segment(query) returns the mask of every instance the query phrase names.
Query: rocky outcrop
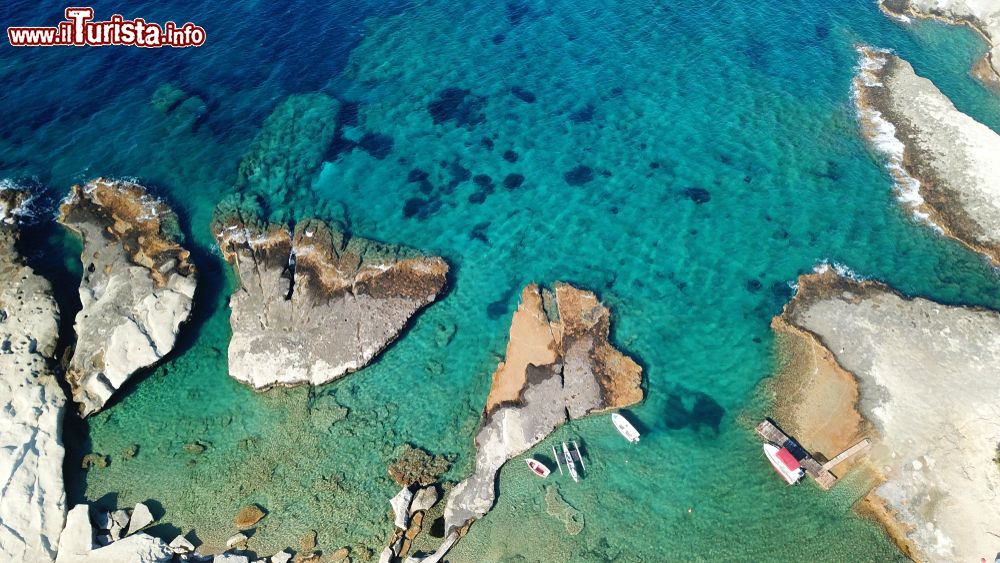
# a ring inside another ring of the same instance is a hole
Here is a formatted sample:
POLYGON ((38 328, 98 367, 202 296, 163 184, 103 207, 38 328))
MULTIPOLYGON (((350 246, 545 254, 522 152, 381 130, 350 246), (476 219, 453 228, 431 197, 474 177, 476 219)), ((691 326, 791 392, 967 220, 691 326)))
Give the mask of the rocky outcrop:
POLYGON ((609 343, 610 313, 594 294, 557 282, 554 293, 531 284, 522 291, 521 302, 513 317, 505 360, 496 370, 475 443, 477 448, 475 472, 451 490, 445 512, 446 541, 428 561, 439 561, 469 525, 486 514, 495 502, 497 473, 508 460, 527 451, 568 420, 629 406, 642 401, 642 370, 635 361, 618 351, 609 343))
POLYGON ((973 68, 973 74, 985 83, 995 88, 1000 88, 1000 2, 985 0, 880 0, 880 7, 889 15, 908 22, 909 17, 938 19, 956 25, 967 25, 982 35, 990 46, 989 50, 973 68))
POLYGON ((840 385, 819 390, 827 396, 811 402, 815 411, 797 422, 807 435, 817 433, 810 425, 820 422, 824 433, 855 432, 855 417, 842 417, 843 428, 837 428, 835 419, 845 401, 854 401, 860 414, 871 424, 876 441, 869 454, 871 466, 885 479, 867 498, 864 507, 882 519, 907 554, 917 560, 946 561, 971 561, 1000 552, 1000 539, 993 533, 1000 528, 1000 473, 993 462, 1000 436, 1000 313, 988 310, 944 305, 924 299, 903 297, 884 285, 869 281, 859 282, 826 269, 799 279, 797 293, 781 314, 781 321, 797 331, 797 337, 818 344, 822 352, 801 362, 797 373, 805 380, 815 377, 816 366, 827 355, 857 379, 857 398, 851 388, 840 385), (830 392, 839 388, 846 398, 830 392))
POLYGON ((229 350, 229 375, 260 390, 278 385, 323 384, 364 367, 396 339, 412 317, 422 308, 432 303, 445 286, 449 267, 444 260, 358 238, 351 238, 318 219, 300 223, 292 230, 286 225, 265 223, 253 215, 238 213, 216 221, 215 232, 224 256, 239 276, 240 287, 230 299, 232 335, 229 350))
POLYGON ((64 452, 60 434, 65 403, 65 396, 52 370, 58 337, 59 310, 52 293, 50 283, 25 264, 16 247, 19 234, 18 215, 28 197, 24 191, 0 188, 0 483, 0 561, 53 561, 65 517, 65 500, 62 471, 64 452))
POLYGON ((165 204, 149 195, 143 186, 130 182, 98 179, 81 186, 75 186, 60 208, 59 221, 82 238, 83 277, 80 288, 82 308, 75 321, 77 344, 66 375, 75 401, 80 404, 81 413, 86 416, 99 411, 135 371, 156 364, 174 347, 181 324, 189 318, 196 284, 196 272, 187 252, 178 242, 180 235, 176 216, 165 204))
POLYGON ((81 504, 75 506, 67 515, 65 528, 60 539, 56 563, 167 563, 173 560, 174 552, 167 544, 158 538, 140 532, 100 547, 95 541, 94 530, 90 520, 89 505, 81 504))
POLYGON ((279 104, 264 122, 262 127, 239 166, 236 188, 238 192, 258 196, 284 209, 293 208, 296 201, 312 200, 309 194, 313 180, 336 133, 336 119, 340 105, 338 101, 322 93, 294 94, 279 104))
POLYGON ((862 62, 855 83, 856 101, 864 134, 876 149, 888 156, 888 166, 897 183, 900 199, 913 207, 915 212, 939 227, 948 235, 1000 263, 1000 167, 996 164, 1000 151, 1000 135, 956 109, 949 99, 928 80, 917 76, 910 64, 891 53, 870 48, 861 48, 862 62))

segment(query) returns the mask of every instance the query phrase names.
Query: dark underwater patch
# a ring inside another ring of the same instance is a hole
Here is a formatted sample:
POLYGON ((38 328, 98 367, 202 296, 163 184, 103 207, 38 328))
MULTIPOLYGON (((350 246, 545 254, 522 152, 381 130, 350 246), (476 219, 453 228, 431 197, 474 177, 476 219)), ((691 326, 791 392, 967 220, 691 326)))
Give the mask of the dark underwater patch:
POLYGON ((487 235, 487 231, 490 225, 489 222, 477 223, 470 232, 469 237, 472 240, 478 240, 488 245, 491 245, 487 235))
POLYGON ((512 150, 508 150, 503 153, 503 158, 508 162, 512 163, 517 162, 519 157, 518 153, 512 150))
POLYGON ((682 430, 686 429, 697 432, 704 428, 711 430, 714 434, 718 435, 726 410, 708 394, 680 387, 668 395, 663 420, 669 430, 682 430))
POLYGON ((583 123, 592 121, 595 113, 594 105, 588 104, 571 112, 569 115, 570 120, 575 123, 583 123))
POLYGON ((711 193, 706 189, 698 187, 685 188, 681 193, 695 203, 699 205, 706 203, 711 200, 711 193))
POLYGON ((516 189, 522 185, 524 180, 524 176, 520 174, 516 173, 511 173, 504 178, 503 183, 504 187, 509 190, 513 190, 516 189))
POLYGON ((508 21, 512 26, 516 26, 523 22, 526 17, 530 14, 530 7, 527 2, 520 0, 511 0, 506 3, 506 13, 508 21))
POLYGON ((524 102, 530 104, 535 102, 536 98, 535 94, 518 86, 513 86, 510 91, 513 95, 524 102))
POLYGON ((473 95, 470 90, 452 87, 444 90, 439 94, 437 99, 428 104, 427 108, 432 117, 434 124, 440 124, 450 120, 461 126, 469 126, 481 123, 486 119, 482 112, 486 101, 485 97, 473 95))
POLYGON ((584 165, 579 165, 564 174, 564 179, 569 186, 581 186, 593 180, 594 176, 593 170, 589 167, 584 165))
POLYGON ((368 153, 373 157, 379 160, 383 160, 392 152, 394 145, 394 139, 390 136, 378 133, 367 133, 358 141, 358 147, 368 153))

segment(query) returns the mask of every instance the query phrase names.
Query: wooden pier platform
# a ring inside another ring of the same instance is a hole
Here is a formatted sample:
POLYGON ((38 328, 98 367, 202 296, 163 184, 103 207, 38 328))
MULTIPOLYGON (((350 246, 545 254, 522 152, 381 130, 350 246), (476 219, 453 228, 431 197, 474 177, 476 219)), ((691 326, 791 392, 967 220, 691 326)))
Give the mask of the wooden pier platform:
POLYGON ((822 489, 828 490, 837 482, 838 478, 830 470, 834 467, 848 458, 870 447, 871 441, 867 438, 844 451, 822 465, 806 450, 796 441, 782 430, 771 419, 765 419, 756 428, 757 433, 767 441, 781 447, 788 449, 796 458, 808 476, 812 478, 822 489))

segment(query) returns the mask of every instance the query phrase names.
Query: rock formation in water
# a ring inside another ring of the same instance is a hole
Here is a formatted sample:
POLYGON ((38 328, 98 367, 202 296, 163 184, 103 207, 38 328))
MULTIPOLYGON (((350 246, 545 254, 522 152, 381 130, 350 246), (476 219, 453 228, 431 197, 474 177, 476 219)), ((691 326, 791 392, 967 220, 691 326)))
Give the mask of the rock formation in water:
POLYGON ((475 472, 451 490, 445 512, 446 541, 427 562, 438 561, 473 522, 486 514, 495 503, 497 473, 508 460, 527 451, 568 420, 633 405, 643 399, 641 366, 609 344, 610 313, 594 294, 557 282, 554 293, 531 284, 522 291, 521 302, 513 317, 505 361, 496 369, 475 443, 477 448, 475 472))
POLYGON ((397 338, 417 311, 432 303, 445 286, 449 267, 442 258, 422 256, 412 251, 346 235, 322 221, 314 220, 298 223, 293 230, 283 224, 266 224, 252 214, 236 212, 217 220, 213 228, 225 258, 235 269, 241 284, 230 300, 232 336, 229 348, 229 375, 260 390, 279 385, 322 384, 364 367, 397 338))
POLYGON ((59 310, 52 293, 50 283, 25 264, 16 247, 19 235, 18 214, 28 195, 23 191, 0 188, 0 483, 0 561, 53 561, 65 517, 65 500, 62 471, 64 452, 60 434, 65 403, 65 396, 52 370, 58 337, 59 310))
POLYGON ((966 24, 982 35, 990 46, 989 51, 973 66, 973 74, 985 83, 1000 89, 1000 2, 985 0, 880 0, 880 6, 889 15, 905 21, 910 17, 938 19, 956 25, 966 24))
POLYGON ((251 144, 239 167, 236 189, 241 193, 258 196, 284 209, 289 208, 296 201, 309 201, 313 199, 309 193, 312 182, 336 133, 336 120, 340 105, 338 101, 322 93, 291 95, 277 106, 272 113, 264 122, 262 128, 251 144))
POLYGON ((859 73, 855 80, 856 100, 864 134, 874 146, 888 156, 890 169, 897 182, 902 199, 914 205, 917 213, 927 218, 950 236, 1000 263, 1000 168, 997 164, 1000 153, 1000 135, 961 112, 928 80, 916 75, 909 63, 890 53, 870 48, 861 48, 862 61, 859 73))
POLYGON ((189 318, 196 284, 196 272, 187 252, 178 242, 180 235, 176 216, 165 204, 150 196, 143 187, 130 182, 98 179, 81 186, 77 184, 60 208, 59 222, 82 237, 83 249, 81 257, 84 271, 80 289, 82 308, 75 320, 77 343, 67 373, 74 400, 80 404, 81 413, 86 416, 100 410, 133 373, 157 362, 173 349, 181 325, 189 318))
MULTIPOLYGON (((920 298, 908 299, 879 283, 854 281, 829 270, 799 278, 799 289, 780 317, 786 335, 819 348, 798 363, 798 375, 805 380, 815 377, 834 377, 840 368, 856 377, 858 387, 809 385, 823 396, 811 403, 815 412, 793 421, 804 435, 850 433, 856 431, 856 417, 839 417, 842 403, 856 403, 859 413, 870 423, 877 438, 868 456, 872 466, 884 478, 861 506, 881 518, 906 554, 919 560, 974 561, 1000 552, 1000 540, 994 533, 1000 529, 1000 472, 993 462, 1000 437, 1000 313, 988 310, 944 305, 920 298), (823 367, 836 362, 834 371, 823 367)), ((795 377, 794 371, 782 377, 795 377)))

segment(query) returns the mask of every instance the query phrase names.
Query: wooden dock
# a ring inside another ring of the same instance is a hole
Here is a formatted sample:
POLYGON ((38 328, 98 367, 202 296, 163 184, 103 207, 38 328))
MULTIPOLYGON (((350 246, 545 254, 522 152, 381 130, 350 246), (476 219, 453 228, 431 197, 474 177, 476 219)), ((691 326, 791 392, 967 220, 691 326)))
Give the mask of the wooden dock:
POLYGON ((765 419, 756 428, 757 433, 767 441, 781 447, 788 449, 796 458, 808 476, 812 478, 822 489, 828 490, 837 482, 838 478, 830 470, 834 467, 848 458, 867 449, 871 444, 870 439, 865 439, 844 451, 825 463, 821 464, 806 450, 796 441, 782 430, 771 419, 765 419))

